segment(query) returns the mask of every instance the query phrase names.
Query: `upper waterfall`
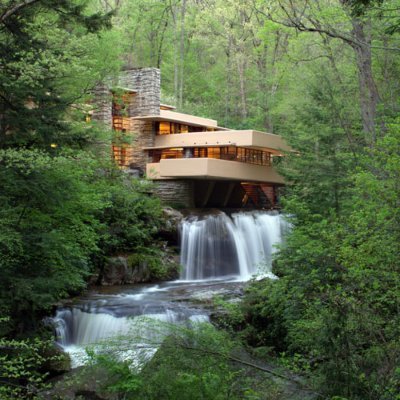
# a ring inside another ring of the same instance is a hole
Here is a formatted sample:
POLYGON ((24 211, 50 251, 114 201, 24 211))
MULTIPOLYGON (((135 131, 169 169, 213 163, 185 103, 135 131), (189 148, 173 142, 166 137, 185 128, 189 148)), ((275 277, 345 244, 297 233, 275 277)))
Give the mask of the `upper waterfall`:
POLYGON ((256 211, 232 213, 229 217, 225 212, 220 211, 215 213, 203 216, 190 216, 183 220, 181 227, 181 263, 184 268, 181 278, 185 280, 194 280, 216 278, 228 276, 234 276, 241 280, 247 280, 258 272, 271 273, 272 261, 272 254, 276 251, 275 245, 281 243, 283 234, 287 224, 283 217, 276 212, 256 211))

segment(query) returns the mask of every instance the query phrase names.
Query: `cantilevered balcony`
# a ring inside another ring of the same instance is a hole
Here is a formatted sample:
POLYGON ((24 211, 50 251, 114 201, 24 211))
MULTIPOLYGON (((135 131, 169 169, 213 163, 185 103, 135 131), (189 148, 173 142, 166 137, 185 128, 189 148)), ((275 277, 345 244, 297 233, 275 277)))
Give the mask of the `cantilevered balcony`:
POLYGON ((150 115, 134 117, 134 119, 145 121, 164 122, 170 122, 189 125, 194 126, 213 129, 227 129, 218 127, 216 120, 181 113, 165 109, 161 109, 158 115, 150 115))
POLYGON ((197 179, 242 181, 270 183, 279 185, 284 184, 283 178, 278 174, 274 168, 270 166, 249 164, 241 162, 209 158, 180 158, 178 159, 161 159, 159 163, 153 163, 147 164, 146 173, 147 177, 152 180, 171 179, 197 179))
MULTIPOLYGON (((244 147, 268 151, 276 155, 280 155, 285 151, 290 151, 291 149, 280 136, 268 133, 251 130, 231 130, 227 131, 202 132, 194 133, 190 133, 171 135, 161 135, 155 137, 155 143, 152 149, 183 148, 191 147, 230 146, 244 147)), ((150 151, 150 148, 145 149, 150 151)))

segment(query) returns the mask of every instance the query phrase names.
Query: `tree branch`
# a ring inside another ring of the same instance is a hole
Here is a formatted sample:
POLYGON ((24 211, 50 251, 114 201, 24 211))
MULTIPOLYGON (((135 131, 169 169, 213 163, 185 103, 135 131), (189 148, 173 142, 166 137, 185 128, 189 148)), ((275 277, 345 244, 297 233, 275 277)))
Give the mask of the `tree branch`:
POLYGON ((25 0, 18 4, 17 4, 10 8, 4 11, 4 12, 0 17, 0 22, 3 23, 10 17, 19 11, 27 6, 31 5, 40 1, 42 0, 25 0))

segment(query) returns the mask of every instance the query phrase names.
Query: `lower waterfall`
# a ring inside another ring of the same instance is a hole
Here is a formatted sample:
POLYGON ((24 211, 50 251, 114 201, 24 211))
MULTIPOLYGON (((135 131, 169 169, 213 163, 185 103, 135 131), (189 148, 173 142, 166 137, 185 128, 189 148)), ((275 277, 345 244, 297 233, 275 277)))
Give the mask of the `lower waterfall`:
POLYGON ((243 281, 250 279, 252 275, 258 273, 266 275, 271 274, 272 268, 272 255, 276 251, 275 246, 281 242, 284 232, 288 225, 281 215, 275 212, 252 211, 246 212, 234 213, 230 216, 221 211, 203 216, 189 216, 183 221, 181 231, 181 263, 184 268, 181 278, 185 280, 194 280, 209 279, 233 276, 243 281))
POLYGON ((208 214, 187 216, 181 223, 181 263, 184 269, 180 280, 153 285, 137 285, 112 289, 102 289, 68 307, 59 308, 52 322, 56 332, 57 342, 71 357, 73 368, 83 364, 87 361, 86 347, 92 347, 97 351, 103 351, 105 343, 108 352, 113 343, 123 357, 138 365, 151 358, 168 332, 168 326, 179 324, 193 328, 199 323, 209 321, 209 312, 192 300, 225 290, 227 285, 231 288, 249 279, 256 273, 272 277, 272 256, 275 251, 275 245, 280 243, 288 225, 278 213, 257 211, 240 212, 229 215, 218 210, 208 214))
POLYGON ((155 352, 162 341, 169 333, 169 327, 179 324, 191 328, 202 322, 208 322, 208 315, 201 310, 170 300, 174 296, 169 293, 177 285, 165 283, 162 288, 158 285, 147 285, 143 287, 122 289, 119 293, 114 295, 98 294, 82 300, 77 305, 58 309, 51 322, 55 329, 57 344, 70 355, 73 368, 86 363, 87 359, 86 348, 92 348, 94 352, 106 350, 120 353, 122 359, 129 357, 133 362, 139 364, 149 359, 155 352))

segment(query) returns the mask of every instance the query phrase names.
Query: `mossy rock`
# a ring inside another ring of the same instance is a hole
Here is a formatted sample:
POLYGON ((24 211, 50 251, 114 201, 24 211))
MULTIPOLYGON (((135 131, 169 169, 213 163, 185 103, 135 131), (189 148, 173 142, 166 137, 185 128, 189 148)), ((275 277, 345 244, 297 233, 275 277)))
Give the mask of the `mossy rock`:
POLYGON ((55 345, 51 347, 48 347, 45 351, 43 355, 47 360, 44 365, 44 369, 51 375, 49 376, 52 377, 60 375, 70 371, 71 369, 71 361, 70 356, 57 346, 55 345))

